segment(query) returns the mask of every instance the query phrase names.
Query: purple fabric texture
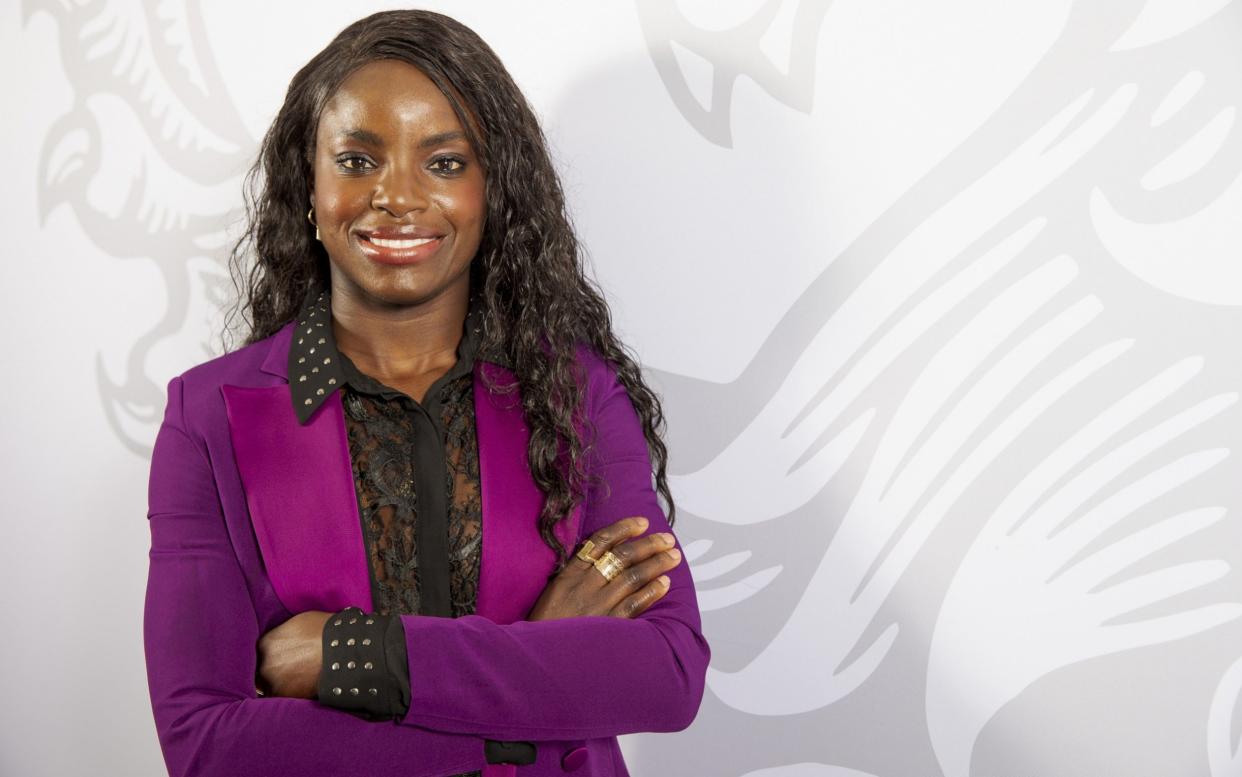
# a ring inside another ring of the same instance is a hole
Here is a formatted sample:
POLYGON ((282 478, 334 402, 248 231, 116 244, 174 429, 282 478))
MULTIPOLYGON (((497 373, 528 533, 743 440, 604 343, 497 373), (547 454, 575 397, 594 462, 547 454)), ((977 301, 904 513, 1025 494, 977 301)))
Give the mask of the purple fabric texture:
MULTIPOLYGON (((555 557, 538 534, 537 517, 543 499, 525 464, 528 438, 518 395, 491 395, 482 382, 483 369, 504 384, 513 375, 499 365, 479 360, 475 364, 475 399, 482 485, 483 549, 476 614, 455 619, 403 615, 411 682, 411 710, 397 721, 369 722, 311 700, 257 697, 254 690, 258 637, 303 610, 373 609, 339 397, 300 427, 291 409, 286 363, 294 323, 264 340, 198 366, 169 381, 166 412, 153 452, 149 489, 150 565, 143 622, 148 679, 157 733, 170 774, 175 777, 379 774, 434 777, 481 769, 485 775, 628 775, 616 738, 617 734, 681 730, 699 710, 710 651, 703 636, 691 574, 684 562, 671 571, 670 592, 639 618, 584 617, 543 622, 522 620, 547 582, 555 557), (485 764, 483 739, 535 741, 537 762, 520 768, 485 764)), ((613 369, 592 350, 580 346, 577 356, 586 369, 585 407, 598 436, 587 463, 602 482, 558 534, 570 548, 597 529, 627 515, 646 515, 650 533, 669 530, 652 485, 650 462, 638 417, 613 369)))

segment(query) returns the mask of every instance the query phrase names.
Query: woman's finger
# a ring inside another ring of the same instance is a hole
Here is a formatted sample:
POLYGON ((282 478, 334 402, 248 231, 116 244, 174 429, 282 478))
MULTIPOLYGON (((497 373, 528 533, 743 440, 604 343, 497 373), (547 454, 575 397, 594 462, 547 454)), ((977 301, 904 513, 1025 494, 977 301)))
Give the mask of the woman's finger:
POLYGON ((661 532, 648 535, 644 535, 619 543, 613 547, 612 551, 627 568, 646 560, 658 553, 674 548, 674 536, 669 532, 661 532))
POLYGON ((614 605, 628 595, 644 587, 667 571, 677 566, 682 557, 679 549, 673 548, 625 569, 606 585, 600 593, 611 596, 610 603, 614 605))
POLYGON ((668 592, 670 578, 666 575, 662 575, 652 581, 637 592, 625 598, 608 613, 613 617, 634 618, 641 614, 668 592))
MULTIPOLYGON (((619 543, 627 539, 641 535, 647 529, 648 521, 644 516, 635 516, 622 519, 598 530, 588 538, 592 545, 588 555, 597 560, 619 543)), ((580 558, 575 554, 576 567, 584 571, 590 569, 594 564, 580 558)))

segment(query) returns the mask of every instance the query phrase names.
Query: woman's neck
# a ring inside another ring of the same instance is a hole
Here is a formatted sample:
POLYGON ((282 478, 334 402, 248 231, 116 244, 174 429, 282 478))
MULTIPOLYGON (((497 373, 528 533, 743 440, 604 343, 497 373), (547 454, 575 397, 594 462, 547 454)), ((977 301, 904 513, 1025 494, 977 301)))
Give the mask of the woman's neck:
POLYGON ((450 289, 423 304, 410 306, 390 305, 352 293, 349 289, 333 290, 331 297, 332 326, 337 348, 363 372, 395 388, 404 382, 415 381, 428 374, 445 372, 456 362, 469 302, 467 286, 460 292, 450 289))

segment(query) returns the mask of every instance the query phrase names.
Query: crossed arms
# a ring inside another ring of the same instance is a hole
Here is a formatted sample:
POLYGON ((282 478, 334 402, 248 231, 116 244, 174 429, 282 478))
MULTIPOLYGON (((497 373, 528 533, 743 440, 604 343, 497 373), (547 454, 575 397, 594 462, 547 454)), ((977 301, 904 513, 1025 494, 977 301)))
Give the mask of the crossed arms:
MULTIPOLYGON (((685 563, 669 570, 670 591, 636 619, 593 616, 501 625, 477 615, 454 619, 401 616, 407 640, 412 700, 407 714, 393 723, 369 722, 307 699, 255 697, 254 682, 260 623, 229 536, 205 445, 188 431, 182 412, 180 378, 174 378, 152 458, 148 516, 152 539, 144 621, 148 679, 159 738, 171 776, 337 774, 365 763, 369 770, 432 777, 483 768, 483 739, 539 741, 604 737, 644 731, 676 731, 690 725, 700 704, 710 651, 703 637, 692 579, 685 563)), ((609 486, 609 494, 589 500, 583 516, 582 537, 624 516, 647 516, 651 532, 670 531, 651 485, 651 462, 641 436, 608 433, 640 423, 626 393, 614 377, 593 399, 600 442, 597 472, 609 486)))

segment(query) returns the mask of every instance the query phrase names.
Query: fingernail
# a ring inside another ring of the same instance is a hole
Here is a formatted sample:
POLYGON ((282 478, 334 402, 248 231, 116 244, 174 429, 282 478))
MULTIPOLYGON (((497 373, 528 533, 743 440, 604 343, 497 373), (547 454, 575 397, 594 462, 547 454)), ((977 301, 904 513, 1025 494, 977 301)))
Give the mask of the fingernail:
POLYGON ((667 545, 672 545, 674 541, 673 535, 669 533, 662 533, 657 536, 659 536, 659 540, 662 544, 667 545))
POLYGON ((648 528, 649 522, 647 518, 641 517, 638 520, 639 531, 644 531, 648 528))
POLYGON ((681 553, 678 549, 675 548, 666 552, 675 562, 679 562, 681 558, 681 553))
POLYGON ((662 575, 658 577, 658 580, 663 587, 668 587, 670 584, 670 578, 666 575, 662 575))

